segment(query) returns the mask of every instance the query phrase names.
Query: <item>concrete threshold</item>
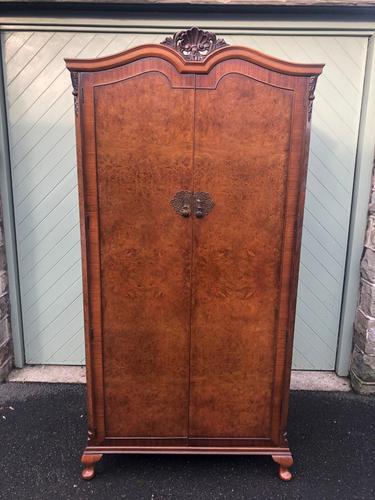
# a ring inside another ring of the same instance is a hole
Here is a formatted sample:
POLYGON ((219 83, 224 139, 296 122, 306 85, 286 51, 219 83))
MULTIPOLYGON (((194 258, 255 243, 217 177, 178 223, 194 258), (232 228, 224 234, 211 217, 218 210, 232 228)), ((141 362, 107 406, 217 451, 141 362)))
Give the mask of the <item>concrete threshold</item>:
MULTIPOLYGON (((21 369, 14 369, 10 374, 8 378, 8 382, 33 382, 56 383, 86 383, 86 378, 85 367, 81 366, 38 365, 33 366, 27 366, 21 369)), ((329 391, 343 391, 347 392, 351 390, 349 379, 345 377, 340 377, 331 371, 305 371, 293 370, 291 380, 291 390, 298 390, 329 391)))

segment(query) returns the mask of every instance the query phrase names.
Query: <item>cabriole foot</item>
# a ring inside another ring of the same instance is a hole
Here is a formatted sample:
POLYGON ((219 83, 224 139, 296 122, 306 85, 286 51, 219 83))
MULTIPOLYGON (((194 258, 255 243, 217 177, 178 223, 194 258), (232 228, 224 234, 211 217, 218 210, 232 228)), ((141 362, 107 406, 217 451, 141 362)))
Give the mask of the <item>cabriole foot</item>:
POLYGON ((81 474, 82 478, 86 480, 91 480, 95 475, 95 464, 102 458, 102 454, 86 454, 85 452, 82 456, 81 461, 84 466, 84 467, 81 474))
POLYGON ((293 464, 293 459, 291 455, 272 455, 272 459, 277 463, 279 464, 279 478, 284 481, 288 481, 292 479, 292 474, 289 469, 293 464))

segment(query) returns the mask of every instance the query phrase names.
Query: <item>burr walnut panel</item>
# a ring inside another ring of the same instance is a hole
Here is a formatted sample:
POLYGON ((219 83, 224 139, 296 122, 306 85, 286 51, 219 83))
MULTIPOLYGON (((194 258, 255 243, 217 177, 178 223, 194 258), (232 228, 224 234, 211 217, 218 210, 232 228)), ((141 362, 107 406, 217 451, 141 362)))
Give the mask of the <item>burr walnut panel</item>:
POLYGON ((229 73, 220 80, 215 90, 197 89, 196 101, 194 186, 196 190, 207 190, 215 200, 215 208, 208 218, 194 225, 193 292, 190 418, 190 432, 192 436, 243 437, 271 437, 272 401, 274 377, 274 350, 279 304, 283 236, 293 92, 262 83, 243 75, 229 73))
POLYGON ((106 433, 110 436, 187 436, 187 423, 190 317, 190 278, 191 220, 178 219, 168 204, 175 188, 190 189, 192 178, 193 112, 193 90, 180 90, 172 88, 168 79, 160 73, 147 73, 112 85, 98 86, 95 90, 95 113, 96 137, 100 226, 102 312, 104 333, 103 343, 106 433))

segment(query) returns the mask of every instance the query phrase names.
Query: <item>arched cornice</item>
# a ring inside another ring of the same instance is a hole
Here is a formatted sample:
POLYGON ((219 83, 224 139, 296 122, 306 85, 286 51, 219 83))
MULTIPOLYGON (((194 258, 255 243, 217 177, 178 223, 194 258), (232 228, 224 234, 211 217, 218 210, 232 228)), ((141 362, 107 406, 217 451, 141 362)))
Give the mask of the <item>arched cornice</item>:
POLYGON ((300 76, 316 76, 321 73, 324 65, 320 64, 300 64, 283 61, 250 48, 239 46, 227 46, 225 42, 214 35, 195 28, 177 34, 172 38, 168 38, 161 45, 153 44, 139 46, 114 55, 93 59, 65 59, 67 68, 72 72, 90 72, 101 71, 119 67, 146 57, 154 57, 164 59, 173 65, 179 73, 207 74, 216 65, 223 61, 234 58, 243 60, 282 74, 300 76), (200 60, 194 60, 190 57, 184 56, 181 46, 174 44, 174 40, 182 33, 190 33, 193 29, 206 35, 214 36, 214 43, 208 44, 207 55, 202 56, 200 60))

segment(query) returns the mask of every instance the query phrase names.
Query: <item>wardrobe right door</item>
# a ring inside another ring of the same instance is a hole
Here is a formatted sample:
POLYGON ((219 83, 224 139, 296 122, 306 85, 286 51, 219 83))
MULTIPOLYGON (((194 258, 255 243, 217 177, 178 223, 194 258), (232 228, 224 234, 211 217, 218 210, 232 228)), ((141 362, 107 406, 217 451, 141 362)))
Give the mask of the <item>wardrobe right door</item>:
POLYGON ((303 183, 302 155, 304 139, 302 115, 306 118, 303 96, 307 80, 280 74, 240 60, 228 60, 219 64, 207 75, 198 75, 196 82, 194 182, 194 193, 207 192, 215 207, 206 215, 194 219, 193 236, 193 292, 191 352, 189 436, 191 445, 202 446, 266 446, 279 441, 280 414, 283 371, 285 363, 286 340, 292 256, 299 190, 303 183))

